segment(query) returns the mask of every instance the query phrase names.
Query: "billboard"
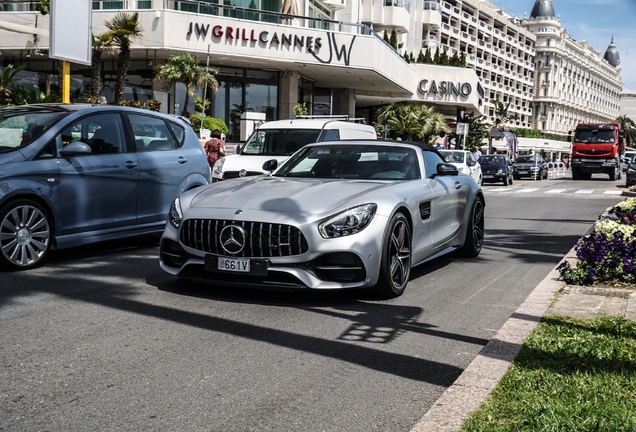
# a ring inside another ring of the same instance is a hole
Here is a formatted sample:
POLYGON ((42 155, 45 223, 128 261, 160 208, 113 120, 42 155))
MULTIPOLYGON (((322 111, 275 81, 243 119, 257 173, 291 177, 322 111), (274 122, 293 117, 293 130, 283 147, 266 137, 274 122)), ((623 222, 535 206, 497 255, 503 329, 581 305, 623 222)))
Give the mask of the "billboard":
POLYGON ((50 46, 49 57, 57 59, 87 65, 91 65, 92 55, 92 23, 91 10, 92 2, 88 0, 51 0, 50 13, 51 11, 50 34, 50 46))

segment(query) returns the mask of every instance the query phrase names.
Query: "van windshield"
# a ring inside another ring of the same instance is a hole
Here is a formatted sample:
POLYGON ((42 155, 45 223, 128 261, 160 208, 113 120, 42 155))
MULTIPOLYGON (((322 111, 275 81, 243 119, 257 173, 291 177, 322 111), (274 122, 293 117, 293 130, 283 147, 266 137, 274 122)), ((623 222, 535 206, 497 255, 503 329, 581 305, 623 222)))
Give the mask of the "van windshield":
POLYGON ((248 155, 264 155, 273 156, 290 155, 305 145, 310 143, 314 143, 318 141, 321 129, 262 129, 254 132, 247 141, 241 150, 239 154, 248 155))

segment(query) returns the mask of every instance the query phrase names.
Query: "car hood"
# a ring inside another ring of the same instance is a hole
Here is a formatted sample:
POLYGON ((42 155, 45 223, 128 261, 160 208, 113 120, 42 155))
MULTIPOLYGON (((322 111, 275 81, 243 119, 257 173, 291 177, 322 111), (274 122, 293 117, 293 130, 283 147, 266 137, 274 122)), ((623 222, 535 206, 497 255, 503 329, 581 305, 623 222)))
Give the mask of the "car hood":
POLYGON ((323 214, 353 206, 361 202, 361 198, 366 194, 369 198, 363 202, 376 202, 377 191, 383 189, 391 187, 397 183, 393 182, 350 180, 296 179, 265 176, 260 176, 241 179, 226 180, 198 189, 199 193, 192 199, 190 206, 194 208, 205 208, 270 211, 290 213, 323 214))
POLYGON ((542 165, 540 162, 535 164, 534 162, 516 162, 512 164, 514 165, 513 166, 517 168, 529 168, 542 165))

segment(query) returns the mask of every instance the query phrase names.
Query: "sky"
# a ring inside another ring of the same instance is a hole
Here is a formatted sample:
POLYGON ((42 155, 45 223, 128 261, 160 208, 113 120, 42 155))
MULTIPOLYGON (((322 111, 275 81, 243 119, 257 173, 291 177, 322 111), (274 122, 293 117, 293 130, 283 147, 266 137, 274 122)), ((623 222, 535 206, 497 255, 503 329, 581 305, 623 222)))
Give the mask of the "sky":
MULTIPOLYGON (((590 46, 603 56, 613 37, 620 56, 622 81, 623 88, 636 91, 636 0, 552 0, 555 13, 560 19, 562 28, 566 29, 567 33, 577 41, 587 40, 590 46)), ((512 15, 523 18, 525 13, 528 18, 536 0, 490 0, 489 3, 497 6, 512 15)))

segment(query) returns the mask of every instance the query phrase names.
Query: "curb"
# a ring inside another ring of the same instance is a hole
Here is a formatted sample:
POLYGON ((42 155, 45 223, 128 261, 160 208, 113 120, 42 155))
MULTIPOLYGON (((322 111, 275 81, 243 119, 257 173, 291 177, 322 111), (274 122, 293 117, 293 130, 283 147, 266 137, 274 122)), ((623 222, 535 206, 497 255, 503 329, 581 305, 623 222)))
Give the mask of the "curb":
POLYGON ((555 293, 564 287, 564 282, 559 280, 558 264, 537 286, 457 379, 441 396, 412 429, 410 432, 454 432, 460 429, 468 415, 478 408, 499 382, 520 350, 524 341, 535 328, 540 320, 550 308, 554 300, 555 293))

